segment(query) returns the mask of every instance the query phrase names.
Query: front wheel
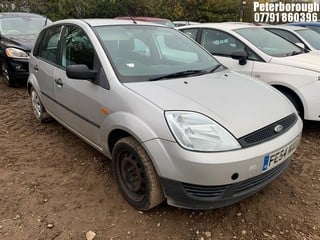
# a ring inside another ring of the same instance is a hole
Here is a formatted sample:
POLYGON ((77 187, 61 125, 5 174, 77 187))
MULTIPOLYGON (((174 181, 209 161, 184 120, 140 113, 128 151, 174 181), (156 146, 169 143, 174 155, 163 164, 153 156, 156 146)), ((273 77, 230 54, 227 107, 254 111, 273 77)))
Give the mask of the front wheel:
POLYGON ((13 77, 9 69, 7 64, 4 62, 2 62, 1 65, 1 71, 4 77, 5 82, 7 86, 11 87, 15 85, 15 82, 13 77))
POLYGON ((112 156, 113 170, 119 188, 122 194, 129 204, 139 210, 147 210, 156 206, 162 202, 164 198, 156 173, 151 160, 141 145, 132 137, 127 137, 122 139, 121 139, 115 144, 112 156))

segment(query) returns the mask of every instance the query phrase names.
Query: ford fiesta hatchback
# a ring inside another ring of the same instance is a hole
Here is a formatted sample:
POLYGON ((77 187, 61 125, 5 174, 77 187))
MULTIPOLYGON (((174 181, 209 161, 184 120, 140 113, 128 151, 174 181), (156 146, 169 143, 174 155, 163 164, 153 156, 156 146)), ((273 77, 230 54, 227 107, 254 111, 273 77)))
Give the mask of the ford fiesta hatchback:
POLYGON ((292 155, 299 143, 302 129, 302 122, 292 104, 281 94, 267 85, 228 70, 205 50, 182 33, 169 27, 139 21, 92 19, 88 20, 64 20, 56 22, 41 31, 30 58, 30 75, 28 81, 28 88, 31 98, 34 114, 39 121, 44 122, 51 116, 73 132, 112 160, 114 174, 120 191, 129 204, 140 210, 147 210, 159 204, 166 199, 168 204, 185 208, 201 209, 222 207, 236 202, 256 192, 281 174, 289 164, 292 155))

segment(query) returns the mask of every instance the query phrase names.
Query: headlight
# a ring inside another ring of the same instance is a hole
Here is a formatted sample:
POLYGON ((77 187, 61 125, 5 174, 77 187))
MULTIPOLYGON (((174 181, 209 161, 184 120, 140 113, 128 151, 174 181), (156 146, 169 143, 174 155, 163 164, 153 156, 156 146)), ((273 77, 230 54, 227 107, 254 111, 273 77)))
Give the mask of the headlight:
POLYGON ((217 123, 211 119, 201 114, 193 112, 181 111, 168 111, 164 113, 170 129, 176 140, 181 146, 189 150, 210 152, 217 151, 223 151, 237 149, 241 147, 235 138, 225 129, 217 123))
POLYGON ((7 57, 14 58, 21 58, 28 59, 29 57, 27 53, 19 49, 15 48, 8 48, 7 47, 6 52, 7 57))

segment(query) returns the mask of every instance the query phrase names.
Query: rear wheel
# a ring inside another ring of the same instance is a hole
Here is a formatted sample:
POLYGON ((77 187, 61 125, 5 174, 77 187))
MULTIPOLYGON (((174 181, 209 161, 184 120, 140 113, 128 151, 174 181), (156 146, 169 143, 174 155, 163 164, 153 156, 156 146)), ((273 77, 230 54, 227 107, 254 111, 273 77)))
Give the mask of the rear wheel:
POLYGON ((112 156, 112 160, 114 173, 119 188, 122 194, 129 204, 140 210, 147 210, 156 206, 162 202, 164 198, 156 173, 151 160, 141 145, 132 137, 121 138, 115 145, 112 156))
POLYGON ((38 94, 36 90, 32 87, 30 92, 31 96, 31 99, 33 111, 36 118, 36 119, 42 123, 46 122, 50 120, 50 116, 47 114, 45 110, 38 94))
POLYGON ((8 65, 4 62, 2 62, 1 65, 1 71, 4 77, 5 83, 10 87, 14 86, 15 82, 12 76, 12 75, 9 70, 8 65))

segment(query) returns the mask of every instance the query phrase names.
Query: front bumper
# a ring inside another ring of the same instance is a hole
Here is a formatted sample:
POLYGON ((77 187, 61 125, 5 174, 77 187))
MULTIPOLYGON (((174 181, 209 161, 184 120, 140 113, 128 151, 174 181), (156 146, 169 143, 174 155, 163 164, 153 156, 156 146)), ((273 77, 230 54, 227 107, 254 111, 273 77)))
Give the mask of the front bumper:
POLYGON ((292 153, 284 159, 266 170, 264 167, 264 161, 270 154, 281 150, 286 146, 294 144, 296 148, 300 141, 302 129, 302 120, 299 118, 295 125, 283 134, 273 139, 254 146, 237 150, 231 151, 211 153, 195 152, 182 149, 177 143, 159 139, 150 140, 144 143, 145 148, 152 160, 157 172, 165 194, 168 204, 180 207, 197 209, 202 208, 215 208, 225 206, 239 201, 253 194, 262 188, 282 173, 289 164, 292 153), (200 189, 199 195, 204 189, 204 196, 195 195, 191 193, 196 190, 200 189), (219 196, 209 194, 214 193, 216 189, 220 189, 223 193, 219 196), (242 188, 243 184, 246 185, 245 189, 240 191, 238 189, 242 188), (205 194, 208 189, 209 195, 205 194), (258 183, 254 183, 257 178, 258 183), (191 188, 190 192, 186 191, 191 188))
POLYGON ((210 209, 224 207, 240 201, 259 191, 279 176, 288 166, 291 159, 289 158, 269 171, 257 176, 237 183, 224 185, 212 186, 206 186, 183 183, 163 178, 160 178, 160 182, 169 205, 183 208, 200 209, 210 209))
POLYGON ((20 59, 11 59, 7 58, 7 61, 8 69, 10 73, 10 77, 11 77, 15 80, 19 81, 20 80, 22 81, 27 80, 29 73, 29 68, 28 70, 29 65, 28 60, 20 59))

